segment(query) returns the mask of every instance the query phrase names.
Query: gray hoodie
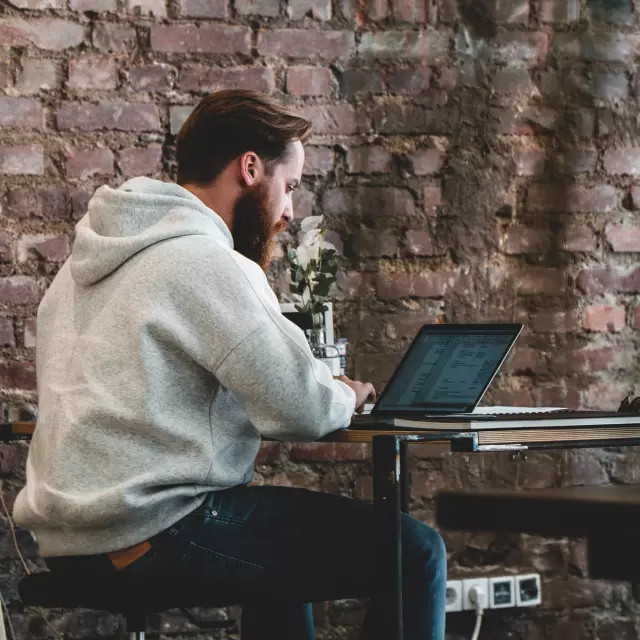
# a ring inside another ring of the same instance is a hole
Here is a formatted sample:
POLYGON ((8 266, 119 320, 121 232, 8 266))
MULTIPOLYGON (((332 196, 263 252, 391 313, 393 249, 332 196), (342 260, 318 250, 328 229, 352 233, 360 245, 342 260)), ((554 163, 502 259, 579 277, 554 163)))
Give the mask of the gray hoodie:
POLYGON ((334 379, 328 366, 314 358, 301 330, 282 316, 278 302, 260 266, 234 251, 232 237, 224 221, 187 190, 175 184, 136 177, 115 190, 103 185, 89 202, 88 213, 78 222, 74 249, 43 298, 38 311, 36 355, 39 415, 27 462, 27 482, 14 503, 15 522, 34 531, 42 556, 94 554, 125 548, 155 535, 200 505, 206 492, 250 482, 261 436, 285 440, 311 441, 350 423, 356 396, 348 386, 334 379))

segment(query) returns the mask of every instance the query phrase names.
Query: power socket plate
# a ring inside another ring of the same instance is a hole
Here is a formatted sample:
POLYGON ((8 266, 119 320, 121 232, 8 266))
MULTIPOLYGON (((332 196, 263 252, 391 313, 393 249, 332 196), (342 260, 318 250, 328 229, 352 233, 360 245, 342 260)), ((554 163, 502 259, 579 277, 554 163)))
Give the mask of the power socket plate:
POLYGON ((476 604, 470 600, 469 595, 472 588, 475 587, 482 589, 484 596, 484 609, 488 606, 488 577, 478 577, 463 579, 461 584, 463 585, 462 592, 463 597, 462 604, 462 610, 475 610, 476 604))
POLYGON ((489 597, 488 604, 489 608, 507 608, 516 606, 515 581, 514 576, 489 577, 489 597))
POLYGON ((454 612, 462 610, 462 600, 463 596, 462 580, 448 580, 446 584, 446 612, 454 612))
POLYGON ((516 606, 521 607, 536 606, 541 604, 541 582, 539 574, 525 574, 515 576, 516 594, 516 606))

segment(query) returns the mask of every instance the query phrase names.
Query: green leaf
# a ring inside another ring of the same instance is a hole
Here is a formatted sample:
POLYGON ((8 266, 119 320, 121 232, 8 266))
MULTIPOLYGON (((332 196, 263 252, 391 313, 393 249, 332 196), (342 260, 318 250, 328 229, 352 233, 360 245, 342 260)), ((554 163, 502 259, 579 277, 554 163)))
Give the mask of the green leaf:
POLYGON ((294 249, 290 248, 287 251, 287 256, 290 261, 293 261, 297 259, 297 253, 294 249))
POLYGON ((331 283, 327 281, 318 282, 314 288, 314 294, 317 296, 326 297, 329 293, 331 283))
POLYGON ((328 306, 321 301, 318 301, 313 304, 311 311, 313 314, 320 313, 324 313, 328 310, 328 306))

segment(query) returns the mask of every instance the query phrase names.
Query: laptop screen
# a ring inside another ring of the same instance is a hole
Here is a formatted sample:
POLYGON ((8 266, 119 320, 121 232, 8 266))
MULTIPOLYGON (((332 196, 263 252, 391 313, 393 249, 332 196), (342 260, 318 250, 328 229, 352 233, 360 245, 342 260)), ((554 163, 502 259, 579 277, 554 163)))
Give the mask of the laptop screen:
POLYGON ((489 324, 485 325, 427 325, 423 326, 387 385, 376 406, 375 411, 441 413, 463 413, 472 411, 479 402, 522 329, 522 324, 489 324))

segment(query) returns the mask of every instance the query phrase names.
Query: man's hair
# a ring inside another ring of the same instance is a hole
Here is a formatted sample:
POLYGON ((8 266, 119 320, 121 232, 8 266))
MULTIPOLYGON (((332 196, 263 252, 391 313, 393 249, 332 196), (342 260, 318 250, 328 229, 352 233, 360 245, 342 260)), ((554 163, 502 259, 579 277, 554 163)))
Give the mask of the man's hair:
POLYGON ((177 183, 184 184, 209 185, 236 158, 248 151, 254 151, 269 169, 279 161, 284 160, 290 143, 296 140, 305 142, 311 134, 312 125, 309 121, 292 113, 280 102, 256 91, 238 89, 213 92, 201 101, 186 120, 178 133, 176 154, 178 169, 177 183))

